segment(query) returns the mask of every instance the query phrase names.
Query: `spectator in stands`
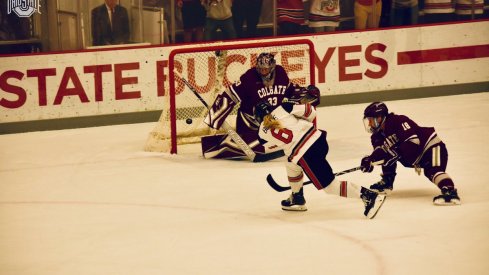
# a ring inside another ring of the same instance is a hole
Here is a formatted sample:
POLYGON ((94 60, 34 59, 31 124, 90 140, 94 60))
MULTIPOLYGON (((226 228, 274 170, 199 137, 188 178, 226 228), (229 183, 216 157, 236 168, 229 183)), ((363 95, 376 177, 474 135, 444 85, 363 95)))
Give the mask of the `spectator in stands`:
POLYGON ((286 35, 299 34, 304 33, 305 23, 306 25, 304 14, 304 2, 308 0, 277 0, 277 20, 281 35, 286 35))
POLYGON ((220 29, 222 33, 224 39, 236 39, 236 34, 233 23, 232 14, 232 0, 201 0, 201 4, 205 7, 206 11, 205 38, 208 41, 217 40, 218 38, 217 30, 220 29))
POLYGON ((456 0, 455 9, 456 19, 459 20, 467 20, 478 19, 483 18, 484 6, 484 0, 456 0))
POLYGON ((20 17, 12 11, 9 15, 7 12, 7 1, 3 2, 3 0, 0 4, 0 40, 21 40, 30 38, 30 18, 20 17))
POLYGON ((309 0, 309 12, 307 17, 308 19, 308 25, 311 30, 316 33, 321 32, 328 32, 335 31, 339 25, 340 19, 340 9, 339 0, 323 1, 325 0, 309 0))
POLYGON ((454 21, 454 12, 455 10, 453 5, 452 0, 424 0, 423 10, 423 14, 422 18, 424 23, 432 23, 447 22, 454 21))
POLYGON ((354 4, 355 29, 359 30, 366 29, 378 28, 379 26, 381 16, 382 12, 382 0, 356 0, 354 4))
POLYGON ((390 17, 390 26, 399 26, 414 25, 418 23, 418 15, 419 11, 418 0, 392 0, 392 3, 390 17))
MULTIPOLYGON (((24 17, 20 17, 13 12, 9 14, 7 12, 7 1, 3 2, 3 0, 0 4, 0 41, 13 40, 23 40, 31 38, 30 29, 31 19, 24 17)), ((0 54, 27 53, 32 51, 31 45, 27 44, 10 44, 6 45, 0 45, 0 54)))
POLYGON ((257 27, 261 13, 262 6, 263 0, 234 0, 232 10, 234 26, 238 38, 251 38, 257 36, 257 27), (246 32, 245 34, 243 26, 246 21, 246 32))
POLYGON ((205 8, 201 5, 200 0, 177 0, 177 6, 181 8, 182 14, 183 25, 184 33, 184 42, 201 42, 204 38, 204 30, 206 19, 206 12, 205 8))
POLYGON ((95 46, 121 44, 129 43, 129 35, 130 37, 128 12, 125 8, 117 4, 118 0, 105 0, 105 3, 95 8, 91 12, 91 18, 92 44, 95 46))
POLYGON ((390 20, 391 4, 392 6, 391 0, 381 0, 382 4, 382 6, 380 18, 379 23, 379 27, 389 27, 390 25, 390 20))

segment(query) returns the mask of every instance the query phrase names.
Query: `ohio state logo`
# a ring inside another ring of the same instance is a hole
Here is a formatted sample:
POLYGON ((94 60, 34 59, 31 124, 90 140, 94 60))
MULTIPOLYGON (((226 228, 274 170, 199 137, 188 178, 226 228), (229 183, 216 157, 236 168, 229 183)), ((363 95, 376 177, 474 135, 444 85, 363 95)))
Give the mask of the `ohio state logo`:
POLYGON ((331 12, 337 9, 339 5, 339 0, 324 0, 326 1, 321 1, 320 6, 320 10, 324 11, 325 12, 331 12))
POLYGON ((7 0, 7 5, 8 3, 7 10, 7 11, 9 15, 12 11, 20 17, 30 17, 33 13, 37 11, 40 15, 41 14, 40 9, 41 5, 40 4, 40 0, 7 0))

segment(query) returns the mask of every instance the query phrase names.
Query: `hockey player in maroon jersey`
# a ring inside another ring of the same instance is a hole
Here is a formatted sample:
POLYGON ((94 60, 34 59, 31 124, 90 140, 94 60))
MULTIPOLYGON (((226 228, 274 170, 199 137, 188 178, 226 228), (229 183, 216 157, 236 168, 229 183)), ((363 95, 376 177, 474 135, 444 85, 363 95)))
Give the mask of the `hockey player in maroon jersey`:
POLYGON ((337 180, 326 158, 329 148, 326 137, 326 131, 317 129, 313 121, 316 116, 316 112, 309 102, 317 99, 307 94, 302 99, 297 99, 298 103, 288 102, 282 104, 272 111, 272 106, 266 101, 258 104, 254 111, 257 121, 261 122, 259 132, 260 142, 266 146, 272 145, 283 148, 287 157, 286 170, 292 193, 288 199, 282 201, 282 209, 293 211, 307 211, 305 199, 303 193, 303 177, 305 173, 318 190, 323 190, 328 194, 337 195, 349 198, 361 198, 365 205, 364 216, 373 219, 385 200, 385 195, 377 193, 366 188, 350 182, 337 180))
MULTIPOLYGON (((258 102, 267 100, 274 108, 282 103, 285 98, 290 98, 293 94, 301 89, 290 82, 289 78, 284 68, 276 63, 273 53, 261 53, 257 58, 256 67, 248 70, 222 94, 218 95, 204 121, 208 125, 214 129, 219 129, 228 115, 236 104, 240 104, 237 115, 236 126, 236 131, 257 155, 261 155, 261 161, 283 156, 283 151, 275 148, 263 147, 258 141, 258 137, 257 132, 259 124, 255 119, 253 113, 253 108, 258 102)), ((215 135, 213 136, 207 136, 202 138, 202 151, 205 158, 220 158, 229 159, 242 158, 246 156, 237 144, 227 135, 215 135)))
POLYGON ((460 204, 460 199, 450 176, 445 172, 447 165, 448 157, 448 153, 445 145, 438 136, 433 127, 420 127, 416 123, 406 116, 389 113, 386 105, 381 102, 374 102, 367 106, 364 112, 364 124, 366 129, 371 134, 371 142, 374 149, 372 153, 361 160, 362 171, 370 173, 374 169, 372 162, 381 163, 382 167, 382 179, 377 183, 370 186, 371 189, 384 194, 392 192, 398 160, 404 167, 415 168, 419 175, 423 168, 425 176, 441 190, 441 195, 435 196, 432 202, 436 205, 456 205, 460 204))

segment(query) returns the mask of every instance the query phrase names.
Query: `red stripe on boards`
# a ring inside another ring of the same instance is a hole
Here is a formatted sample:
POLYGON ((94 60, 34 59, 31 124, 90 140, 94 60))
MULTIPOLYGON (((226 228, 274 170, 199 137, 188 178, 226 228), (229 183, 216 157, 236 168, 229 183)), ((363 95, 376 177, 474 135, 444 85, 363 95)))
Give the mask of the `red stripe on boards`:
POLYGON ((485 45, 467 46, 458 47, 423 50, 400 52, 397 55, 397 64, 400 65, 414 64, 434 62, 479 58, 489 57, 489 44, 485 45))

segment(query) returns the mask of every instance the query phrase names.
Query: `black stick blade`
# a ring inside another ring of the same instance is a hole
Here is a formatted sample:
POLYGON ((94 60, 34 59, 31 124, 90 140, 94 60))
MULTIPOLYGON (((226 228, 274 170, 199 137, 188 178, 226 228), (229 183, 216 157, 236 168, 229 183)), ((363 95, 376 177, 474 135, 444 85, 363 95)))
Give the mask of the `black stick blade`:
POLYGON ((268 183, 275 191, 280 192, 286 191, 291 189, 291 187, 289 186, 285 187, 281 186, 280 185, 276 183, 271 174, 268 174, 267 178, 266 178, 268 183))

